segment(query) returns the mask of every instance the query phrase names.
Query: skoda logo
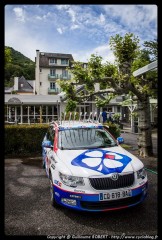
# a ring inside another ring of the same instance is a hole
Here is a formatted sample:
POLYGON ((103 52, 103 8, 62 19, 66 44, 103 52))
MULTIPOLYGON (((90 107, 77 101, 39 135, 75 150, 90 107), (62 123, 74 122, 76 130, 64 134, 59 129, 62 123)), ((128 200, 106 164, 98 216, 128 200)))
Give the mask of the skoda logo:
POLYGON ((112 173, 111 179, 115 181, 118 180, 118 173, 114 173, 113 175, 112 173))

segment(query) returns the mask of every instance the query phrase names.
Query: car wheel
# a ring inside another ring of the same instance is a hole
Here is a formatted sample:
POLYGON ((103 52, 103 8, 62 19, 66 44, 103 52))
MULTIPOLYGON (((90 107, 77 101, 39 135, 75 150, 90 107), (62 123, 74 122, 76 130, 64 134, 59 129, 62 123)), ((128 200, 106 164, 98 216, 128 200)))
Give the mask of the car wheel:
POLYGON ((54 207, 59 207, 59 205, 56 201, 54 195, 55 197, 55 192, 54 191, 52 178, 51 173, 49 178, 50 182, 50 194, 51 200, 50 198, 51 202, 51 205, 54 207))

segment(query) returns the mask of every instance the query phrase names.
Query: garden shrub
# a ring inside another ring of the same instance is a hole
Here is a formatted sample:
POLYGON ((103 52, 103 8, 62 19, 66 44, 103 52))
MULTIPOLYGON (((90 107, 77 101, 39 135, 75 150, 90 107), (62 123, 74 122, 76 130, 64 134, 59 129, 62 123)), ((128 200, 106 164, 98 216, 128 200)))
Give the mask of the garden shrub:
POLYGON ((42 149, 41 148, 41 144, 48 127, 48 124, 34 124, 32 125, 5 125, 5 155, 27 155, 37 153, 41 153, 42 149))
POLYGON ((113 136, 116 140, 118 136, 119 138, 121 131, 119 125, 111 122, 108 122, 103 125, 109 126, 109 131, 113 136))
MULTIPOLYGON (((23 125, 5 125, 5 155, 8 156, 27 156, 36 154, 40 154, 41 155, 42 150, 41 146, 42 142, 44 136, 47 131, 49 125, 47 124, 33 124, 31 125, 25 124, 23 125)), ((116 138, 120 136, 120 129, 118 124, 113 124, 115 123, 108 122, 108 123, 104 124, 109 126, 109 132, 116 138)))

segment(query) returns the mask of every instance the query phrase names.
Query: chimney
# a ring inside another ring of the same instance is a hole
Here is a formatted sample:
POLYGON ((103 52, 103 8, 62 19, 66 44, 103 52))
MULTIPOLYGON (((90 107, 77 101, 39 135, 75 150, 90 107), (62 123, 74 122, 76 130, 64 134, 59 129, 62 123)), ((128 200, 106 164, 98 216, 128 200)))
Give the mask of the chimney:
POLYGON ((18 77, 14 77, 14 91, 18 91, 18 80, 19 78, 18 77))

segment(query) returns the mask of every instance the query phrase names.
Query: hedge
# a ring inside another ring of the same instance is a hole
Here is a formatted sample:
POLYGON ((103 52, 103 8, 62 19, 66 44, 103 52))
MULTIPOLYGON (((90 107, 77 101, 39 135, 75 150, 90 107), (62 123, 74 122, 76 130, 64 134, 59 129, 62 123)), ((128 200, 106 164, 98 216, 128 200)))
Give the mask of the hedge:
POLYGON ((109 132, 113 135, 116 140, 118 136, 119 138, 121 131, 119 125, 114 123, 108 122, 103 124, 109 126, 109 132))
MULTIPOLYGON (((28 156, 32 155, 37 154, 41 155, 42 148, 41 147, 41 143, 49 125, 47 124, 34 124, 30 125, 26 124, 28 125, 5 125, 5 155, 8 156, 28 156)), ((109 132, 116 138, 120 136, 120 129, 118 124, 115 124, 110 122, 103 125, 109 125, 109 132)))
POLYGON ((31 155, 37 153, 37 154, 41 154, 42 149, 41 148, 41 144, 48 127, 48 124, 35 124, 31 125, 5 125, 5 155, 9 156, 12 155, 16 156, 23 155, 21 156, 27 155, 31 155))

